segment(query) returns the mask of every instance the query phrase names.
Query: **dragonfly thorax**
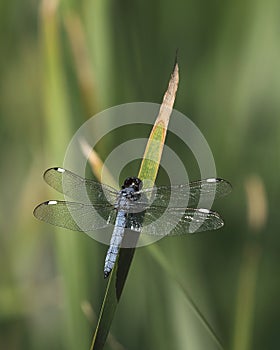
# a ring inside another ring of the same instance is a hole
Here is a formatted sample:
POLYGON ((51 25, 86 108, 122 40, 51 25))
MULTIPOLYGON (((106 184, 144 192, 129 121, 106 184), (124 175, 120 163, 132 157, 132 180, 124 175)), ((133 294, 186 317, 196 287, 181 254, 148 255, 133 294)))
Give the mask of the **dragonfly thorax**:
POLYGON ((133 203, 139 199, 140 198, 140 194, 136 193, 135 189, 131 187, 130 187, 120 190, 119 195, 119 197, 115 207, 116 209, 121 210, 129 211, 129 209, 132 209, 134 205, 133 203))

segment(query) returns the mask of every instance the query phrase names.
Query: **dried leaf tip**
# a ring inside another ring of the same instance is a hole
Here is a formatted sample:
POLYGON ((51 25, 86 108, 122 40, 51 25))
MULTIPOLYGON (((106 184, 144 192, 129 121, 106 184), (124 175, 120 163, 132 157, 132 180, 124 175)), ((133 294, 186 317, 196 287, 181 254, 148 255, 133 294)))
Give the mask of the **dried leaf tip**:
POLYGON ((169 82, 168 87, 164 95, 160 110, 159 116, 158 119, 165 119, 166 126, 166 128, 168 123, 170 115, 172 111, 175 100, 179 82, 179 69, 177 60, 177 56, 176 55, 175 63, 169 82))

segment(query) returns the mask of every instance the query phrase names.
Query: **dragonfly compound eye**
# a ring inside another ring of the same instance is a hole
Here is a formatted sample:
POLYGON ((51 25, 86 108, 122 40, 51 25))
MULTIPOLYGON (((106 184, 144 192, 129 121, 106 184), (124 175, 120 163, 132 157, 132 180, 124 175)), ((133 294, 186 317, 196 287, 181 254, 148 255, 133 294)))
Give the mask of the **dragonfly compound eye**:
POLYGON ((122 186, 123 190, 125 188, 131 187, 134 188, 135 191, 139 191, 142 187, 142 182, 139 178, 135 177, 131 177, 127 178, 124 182, 124 185, 122 186))

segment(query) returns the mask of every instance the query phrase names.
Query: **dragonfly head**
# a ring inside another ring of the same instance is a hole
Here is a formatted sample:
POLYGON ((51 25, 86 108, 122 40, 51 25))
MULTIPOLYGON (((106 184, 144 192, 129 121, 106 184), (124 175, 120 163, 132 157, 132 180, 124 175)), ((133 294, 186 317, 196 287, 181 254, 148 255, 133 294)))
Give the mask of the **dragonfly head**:
POLYGON ((142 190, 141 189, 143 184, 141 180, 139 178, 135 177, 128 177, 124 182, 122 189, 128 188, 132 188, 136 191, 142 190))

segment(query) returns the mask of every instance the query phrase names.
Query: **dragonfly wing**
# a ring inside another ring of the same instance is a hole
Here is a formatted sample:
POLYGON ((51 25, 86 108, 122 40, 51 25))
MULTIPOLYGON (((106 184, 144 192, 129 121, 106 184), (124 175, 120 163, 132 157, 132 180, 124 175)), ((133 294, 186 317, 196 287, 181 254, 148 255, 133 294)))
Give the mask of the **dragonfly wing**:
POLYGON ((114 223, 116 213, 112 206, 102 207, 98 208, 98 213, 93 206, 79 203, 52 200, 39 204, 34 210, 34 216, 38 219, 54 225, 76 231, 82 231, 86 232, 93 231, 97 229, 101 229, 106 227, 110 224, 114 223))
POLYGON ((214 198, 220 198, 224 196, 225 196, 231 192, 232 188, 231 184, 228 181, 221 178, 207 178, 209 179, 200 180, 192 182, 189 184, 189 188, 190 200, 194 205, 198 204, 198 201, 201 197, 202 201, 206 201, 213 197, 214 194, 214 198))
POLYGON ((83 203, 88 203, 89 201, 93 204, 102 204, 115 203, 118 195, 118 192, 113 188, 107 185, 101 184, 93 180, 83 178, 75 174, 68 170, 61 168, 49 168, 44 174, 44 178, 47 183, 52 187, 59 192, 76 201, 83 203))
POLYGON ((143 206, 147 200, 146 198, 149 198, 149 203, 154 206, 161 207, 168 207, 166 206, 185 208, 189 206, 193 206, 197 205, 200 200, 200 205, 201 204, 210 200, 211 199, 218 198, 226 195, 231 192, 231 184, 227 181, 223 179, 219 178, 211 178, 203 180, 195 181, 188 184, 175 185, 169 186, 162 186, 144 189, 140 191, 141 197, 138 202, 139 206, 143 201, 143 206), (144 199, 142 201, 142 195, 144 199))
POLYGON ((224 223, 218 213, 205 209, 199 209, 189 208, 185 209, 179 208, 167 208, 162 219, 158 214, 158 208, 151 207, 146 210, 142 225, 141 233, 152 235, 158 235, 162 236, 169 235, 180 235, 218 229, 222 227, 224 223))

